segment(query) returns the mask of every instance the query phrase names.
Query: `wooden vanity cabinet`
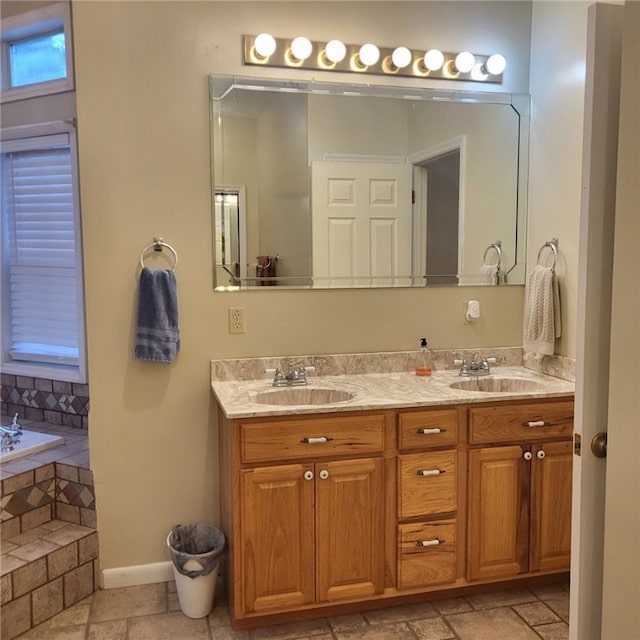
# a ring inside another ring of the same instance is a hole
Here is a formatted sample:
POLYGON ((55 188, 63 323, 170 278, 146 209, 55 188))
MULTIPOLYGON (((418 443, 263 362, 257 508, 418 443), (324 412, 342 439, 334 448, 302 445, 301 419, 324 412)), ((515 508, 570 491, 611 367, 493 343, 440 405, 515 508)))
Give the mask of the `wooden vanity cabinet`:
POLYGON ((229 598, 233 627, 244 628, 270 621, 284 621, 339 611, 410 600, 422 593, 568 570, 570 545, 573 401, 568 398, 525 402, 501 402, 391 410, 301 415, 228 420, 220 414, 221 525, 227 536, 229 551, 229 598))
POLYGON ((234 610, 243 614, 268 613, 295 609, 316 604, 366 598, 384 591, 384 469, 383 454, 387 419, 384 414, 372 415, 334 416, 238 421, 232 427, 236 436, 235 457, 239 479, 232 503, 237 511, 233 525, 232 570, 234 574, 234 610))
POLYGON ((525 573, 569 570, 570 557, 573 402, 565 400, 558 402, 525 403, 514 405, 471 408, 469 412, 469 447, 467 577, 471 580, 485 580, 516 576, 525 573))

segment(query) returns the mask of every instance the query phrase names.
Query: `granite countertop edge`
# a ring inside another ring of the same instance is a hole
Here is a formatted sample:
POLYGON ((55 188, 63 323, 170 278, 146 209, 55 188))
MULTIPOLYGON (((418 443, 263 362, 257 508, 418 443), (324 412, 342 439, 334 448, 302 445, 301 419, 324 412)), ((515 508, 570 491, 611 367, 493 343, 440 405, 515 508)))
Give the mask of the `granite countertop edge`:
POLYGON ((351 412, 413 408, 521 400, 534 400, 550 398, 573 398, 576 385, 570 381, 536 372, 522 366, 492 367, 491 375, 478 378, 515 378, 536 382, 539 388, 531 391, 497 392, 481 392, 450 388, 451 383, 464 379, 454 370, 436 371, 430 377, 420 377, 411 372, 377 373, 309 376, 307 386, 294 388, 315 388, 344 390, 355 394, 352 399, 335 403, 316 405, 285 405, 263 404, 256 402, 256 394, 274 389, 270 379, 250 380, 211 380, 211 387, 219 405, 228 419, 235 419, 351 412))

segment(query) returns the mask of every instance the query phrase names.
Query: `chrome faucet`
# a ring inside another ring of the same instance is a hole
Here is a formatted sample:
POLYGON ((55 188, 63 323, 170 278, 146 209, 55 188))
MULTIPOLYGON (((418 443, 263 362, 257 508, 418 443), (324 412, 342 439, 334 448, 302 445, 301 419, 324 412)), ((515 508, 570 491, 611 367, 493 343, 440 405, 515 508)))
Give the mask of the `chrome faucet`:
POLYGON ((467 361, 466 359, 461 360, 455 360, 454 364, 460 366, 459 375, 468 377, 475 376, 485 376, 490 374, 490 365, 497 363, 497 358, 493 357, 484 357, 480 360, 477 359, 478 354, 472 351, 471 360, 467 361))
POLYGON ((14 449, 14 444, 18 444, 20 441, 20 437, 22 434, 22 429, 18 422, 18 413, 15 413, 11 427, 0 426, 1 441, 0 446, 2 452, 13 451, 14 449))
POLYGON ((276 368, 272 386, 291 386, 304 385, 308 384, 306 376, 306 368, 298 363, 288 360, 285 371, 276 368))

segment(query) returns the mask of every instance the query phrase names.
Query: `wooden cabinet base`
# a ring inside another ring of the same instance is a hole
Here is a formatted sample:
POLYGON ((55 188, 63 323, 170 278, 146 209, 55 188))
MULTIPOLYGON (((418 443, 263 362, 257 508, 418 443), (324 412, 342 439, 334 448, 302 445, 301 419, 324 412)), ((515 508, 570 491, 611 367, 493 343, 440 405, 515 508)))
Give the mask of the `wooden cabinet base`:
POLYGON ((241 629, 336 615, 566 580, 570 559, 572 448, 572 401, 566 398, 541 402, 508 402, 425 408, 230 420, 220 415, 220 463, 221 527, 227 536, 230 615, 234 628, 241 629))
POLYGON ((471 584, 464 580, 458 580, 450 585, 435 585, 431 587, 421 587, 414 590, 407 589, 401 592, 395 589, 388 589, 380 596, 336 604, 319 604, 297 609, 265 615, 253 614, 241 617, 234 617, 233 607, 229 607, 232 626, 236 630, 249 629, 313 619, 343 615, 359 612, 460 597, 495 591, 504 591, 520 588, 531 588, 554 584, 561 584, 569 581, 569 572, 560 573, 538 573, 509 580, 485 581, 471 584))

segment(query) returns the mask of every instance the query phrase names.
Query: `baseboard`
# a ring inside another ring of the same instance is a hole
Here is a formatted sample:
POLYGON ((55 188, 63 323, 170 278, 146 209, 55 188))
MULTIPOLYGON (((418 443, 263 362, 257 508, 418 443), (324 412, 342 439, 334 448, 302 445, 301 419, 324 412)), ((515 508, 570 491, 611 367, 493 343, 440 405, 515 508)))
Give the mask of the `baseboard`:
POLYGON ((101 588, 106 589, 116 588, 170 581, 174 579, 172 561, 166 561, 141 565, 136 565, 102 570, 101 575, 101 588))

